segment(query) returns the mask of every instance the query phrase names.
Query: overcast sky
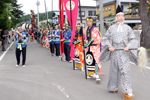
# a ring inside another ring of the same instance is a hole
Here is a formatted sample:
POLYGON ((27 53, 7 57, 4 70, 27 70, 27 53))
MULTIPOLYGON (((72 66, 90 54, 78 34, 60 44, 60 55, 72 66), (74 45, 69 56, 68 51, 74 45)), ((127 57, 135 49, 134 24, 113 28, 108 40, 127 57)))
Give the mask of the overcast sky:
MULTIPOLYGON (((35 11, 36 14, 37 12, 37 8, 36 4, 37 0, 18 0, 18 4, 22 4, 24 6, 20 9, 23 10, 25 14, 30 14, 30 11, 31 9, 35 11)), ((96 2, 92 0, 80 0, 81 2, 81 6, 96 6, 96 2)), ((39 0, 40 2, 40 4, 39 9, 40 7, 39 12, 42 13, 40 12, 45 12, 44 0, 39 0)), ((53 0, 53 8, 54 10, 58 10, 59 9, 58 6, 58 1, 60 0, 53 0)), ((46 0, 46 4, 48 8, 48 11, 51 11, 52 9, 51 4, 52 0, 46 0)))

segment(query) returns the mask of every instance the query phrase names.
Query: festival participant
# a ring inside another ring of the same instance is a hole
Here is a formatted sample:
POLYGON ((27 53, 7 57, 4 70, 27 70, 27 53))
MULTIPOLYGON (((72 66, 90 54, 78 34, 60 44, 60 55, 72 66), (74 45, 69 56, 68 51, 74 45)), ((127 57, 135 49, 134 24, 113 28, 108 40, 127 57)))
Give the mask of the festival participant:
POLYGON ((49 32, 48 34, 48 27, 45 31, 46 33, 45 44, 46 44, 45 48, 49 49, 49 40, 48 36, 49 32))
POLYGON ((35 28, 36 27, 35 20, 36 18, 33 10, 30 10, 31 12, 30 18, 31 17, 32 28, 35 28))
POLYGON ((63 38, 65 38, 60 41, 64 41, 64 49, 65 57, 67 58, 64 60, 69 62, 70 60, 70 51, 71 47, 69 46, 71 37, 71 30, 70 30, 68 25, 66 23, 65 27, 65 31, 63 33, 63 38))
POLYGON ((31 43, 32 42, 35 41, 33 30, 33 28, 29 30, 30 38, 31 43))
POLYGON ((60 58, 60 32, 58 24, 56 25, 55 26, 55 30, 53 31, 54 37, 54 45, 56 49, 56 56, 59 56, 60 58))
POLYGON ((43 34, 41 44, 42 46, 48 49, 49 49, 49 44, 48 33, 47 32, 49 31, 45 30, 44 29, 43 34))
POLYGON ((102 75, 103 75, 101 70, 100 57, 100 51, 101 47, 100 44, 102 39, 101 35, 99 31, 96 27, 93 26, 93 18, 91 17, 87 17, 86 22, 87 26, 83 31, 84 38, 86 43, 88 43, 83 47, 88 49, 85 50, 91 52, 92 52, 93 55, 96 62, 95 66, 96 68, 94 69, 96 69, 94 74, 92 76, 96 77, 96 81, 99 81, 100 79, 99 74, 102 75))
POLYGON ((49 39, 50 54, 53 56, 54 56, 54 35, 52 29, 52 27, 48 35, 49 39))
POLYGON ((22 67, 25 67, 26 57, 26 51, 27 47, 26 40, 26 33, 22 31, 24 30, 20 27, 19 27, 17 32, 14 32, 12 39, 14 42, 14 38, 17 44, 16 45, 16 58, 17 62, 16 66, 19 66, 20 62, 20 55, 22 51, 22 59, 23 57, 22 62, 22 67))
POLYGON ((121 78, 121 84, 123 89, 122 93, 123 93, 124 100, 132 100, 133 96, 134 98, 133 92, 131 86, 131 71, 130 60, 136 64, 137 50, 128 50, 131 48, 137 48, 137 46, 138 42, 131 27, 123 23, 123 22, 125 18, 124 14, 120 6, 118 6, 116 12, 116 17, 117 23, 113 24, 115 25, 110 26, 105 35, 103 38, 102 45, 103 49, 102 50, 101 62, 104 62, 109 60, 111 61, 110 65, 110 69, 108 87, 108 91, 115 93, 119 92, 119 81, 121 78))
POLYGON ((83 34, 80 34, 81 29, 80 31, 80 25, 78 25, 80 24, 76 25, 76 30, 75 34, 74 43, 73 43, 75 46, 75 48, 78 52, 79 58, 82 65, 82 69, 81 67, 82 71, 84 71, 84 59, 83 46, 82 38, 83 34))

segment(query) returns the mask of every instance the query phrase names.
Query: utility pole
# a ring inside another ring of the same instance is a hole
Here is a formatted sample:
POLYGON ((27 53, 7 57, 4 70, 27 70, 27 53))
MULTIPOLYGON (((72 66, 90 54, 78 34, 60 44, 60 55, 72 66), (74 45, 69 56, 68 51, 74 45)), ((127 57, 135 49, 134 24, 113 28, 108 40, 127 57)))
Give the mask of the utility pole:
POLYGON ((46 4, 46 0, 44 0, 45 6, 45 12, 47 20, 47 26, 49 30, 48 23, 48 14, 46 4))
POLYGON ((52 1, 52 12, 53 10, 53 0, 52 1))
POLYGON ((37 4, 36 2, 37 8, 37 14, 38 20, 37 18, 38 29, 39 27, 39 7, 40 3, 39 0, 37 0, 37 4))
POLYGON ((68 24, 67 15, 65 11, 65 24, 68 24))
POLYGON ((99 12, 100 20, 99 18, 100 24, 100 31, 103 37, 104 35, 104 24, 103 11, 103 0, 99 0, 99 12))
POLYGON ((47 21, 48 19, 48 6, 47 8, 47 21))
POLYGON ((52 1, 51 5, 52 4, 51 6, 52 8, 52 28, 53 26, 53 0, 52 1))

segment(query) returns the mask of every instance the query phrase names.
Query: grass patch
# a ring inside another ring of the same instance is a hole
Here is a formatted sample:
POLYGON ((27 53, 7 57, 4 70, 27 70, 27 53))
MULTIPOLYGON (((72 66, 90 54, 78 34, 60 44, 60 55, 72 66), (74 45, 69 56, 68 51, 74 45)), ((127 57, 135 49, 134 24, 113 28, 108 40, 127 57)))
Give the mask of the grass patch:
POLYGON ((146 50, 149 51, 150 51, 150 47, 149 49, 146 50))

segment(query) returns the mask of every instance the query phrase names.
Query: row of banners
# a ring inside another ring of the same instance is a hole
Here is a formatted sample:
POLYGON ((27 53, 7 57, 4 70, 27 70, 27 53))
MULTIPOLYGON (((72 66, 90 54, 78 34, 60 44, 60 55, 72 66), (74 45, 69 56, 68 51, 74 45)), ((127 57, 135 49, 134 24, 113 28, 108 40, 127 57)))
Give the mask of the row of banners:
MULTIPOLYGON (((70 45, 71 47, 70 57, 74 57, 74 45, 72 44, 73 42, 73 40, 75 36, 75 32, 77 19, 78 11, 78 6, 79 0, 59 0, 59 16, 60 14, 59 19, 60 28, 63 29, 64 19, 64 6, 66 11, 67 17, 69 22, 71 27, 72 27, 72 33, 70 45)), ((60 43, 61 53, 62 55, 64 52, 64 50, 63 43, 64 42, 60 43)), ((61 40, 63 37, 62 32, 60 34, 61 39, 60 37, 61 40)))

